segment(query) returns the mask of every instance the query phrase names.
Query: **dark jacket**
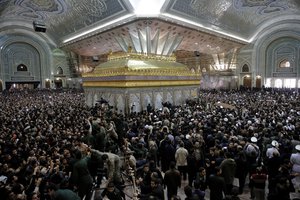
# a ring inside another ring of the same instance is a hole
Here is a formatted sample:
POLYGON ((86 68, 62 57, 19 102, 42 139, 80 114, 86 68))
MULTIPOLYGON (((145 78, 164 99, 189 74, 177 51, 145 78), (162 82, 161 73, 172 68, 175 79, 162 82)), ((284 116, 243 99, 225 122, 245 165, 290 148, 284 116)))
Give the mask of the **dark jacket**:
POLYGON ((80 198, 77 194, 72 191, 68 189, 60 189, 56 191, 55 192, 53 199, 56 200, 80 200, 80 198))
POLYGON ((232 184, 235 176, 236 168, 236 163, 234 159, 228 158, 230 159, 227 159, 223 160, 220 166, 222 170, 222 175, 224 178, 226 184, 232 184))
POLYGON ((210 176, 208 180, 208 184, 210 191, 210 200, 223 200, 223 192, 225 193, 226 188, 224 178, 220 176, 214 174, 210 176))
POLYGON ((168 196, 177 195, 178 188, 181 186, 181 176, 179 171, 175 169, 171 169, 167 171, 166 171, 163 182, 164 184, 167 188, 168 196))

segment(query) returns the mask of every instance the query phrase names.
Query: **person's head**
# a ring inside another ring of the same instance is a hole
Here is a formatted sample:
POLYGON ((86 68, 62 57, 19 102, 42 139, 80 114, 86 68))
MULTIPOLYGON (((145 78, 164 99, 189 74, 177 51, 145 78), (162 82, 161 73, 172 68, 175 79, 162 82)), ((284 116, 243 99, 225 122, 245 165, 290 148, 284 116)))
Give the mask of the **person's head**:
POLYGON ((166 133, 168 132, 168 127, 166 126, 165 125, 162 129, 163 132, 166 133))
POLYGON ((171 169, 175 169, 176 165, 177 164, 173 161, 171 161, 169 167, 171 169))
POLYGON ((24 194, 17 194, 16 196, 16 200, 26 200, 26 195, 24 194))
POLYGON ((206 176, 206 171, 204 167, 200 167, 199 170, 200 177, 201 176, 206 176))
POLYGON ((257 143, 257 138, 253 136, 254 137, 251 137, 250 141, 253 143, 257 143))
POLYGON ((152 178, 151 181, 151 188, 156 188, 159 184, 159 179, 155 178, 152 178))
POLYGON ((210 155, 214 155, 215 153, 215 148, 213 147, 212 146, 209 150, 210 155))
POLYGON ((275 140, 274 139, 271 143, 272 147, 278 148, 279 147, 279 143, 275 140))
POLYGON ((180 147, 184 147, 184 142, 182 140, 179 144, 180 147))
POLYGON ((156 168, 156 164, 154 160, 150 160, 149 163, 149 168, 151 169, 155 169, 156 168))
POLYGON ((219 167, 215 167, 215 174, 217 175, 221 175, 222 173, 222 169, 219 167))
POLYGON ((157 172, 152 172, 151 175, 151 179, 159 179, 159 176, 157 172))
POLYGON ((188 185, 184 187, 184 192, 187 197, 192 197, 193 193, 192 187, 188 185))
POLYGON ((108 155, 107 154, 103 154, 101 157, 103 161, 106 161, 108 159, 108 155))
POLYGON ((225 157, 229 159, 229 158, 233 158, 233 157, 232 153, 228 152, 225 152, 225 157))
POLYGON ((148 163, 144 165, 143 168, 144 173, 145 172, 149 172, 150 168, 149 169, 149 164, 148 163))
POLYGON ((80 150, 78 149, 76 149, 74 153, 76 159, 81 159, 82 158, 82 154, 80 150))
POLYGON ((263 173, 262 172, 262 167, 260 166, 256 168, 256 172, 259 174, 263 173))
POLYGON ((58 189, 58 187, 53 183, 49 183, 49 185, 47 187, 47 192, 50 197, 53 197, 55 193, 58 189))
POLYGON ((40 198, 38 194, 37 193, 33 193, 31 199, 32 200, 40 200, 40 198))
POLYGON ((108 192, 112 193, 114 191, 115 187, 113 182, 109 182, 107 185, 107 188, 108 192))

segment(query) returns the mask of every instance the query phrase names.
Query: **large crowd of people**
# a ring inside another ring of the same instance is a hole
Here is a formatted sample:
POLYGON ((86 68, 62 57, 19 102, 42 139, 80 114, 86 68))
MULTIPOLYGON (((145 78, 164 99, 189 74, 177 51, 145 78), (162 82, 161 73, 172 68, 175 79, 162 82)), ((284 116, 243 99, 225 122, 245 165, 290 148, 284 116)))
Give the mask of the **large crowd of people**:
POLYGON ((199 92, 199 96, 194 99, 187 99, 185 104, 177 106, 165 101, 161 109, 155 109, 149 104, 143 112, 119 113, 105 101, 90 107, 84 103, 84 91, 39 89, 37 90, 20 90, 4 91, 0 96, 0 191, 1 199, 16 200, 81 199, 90 200, 92 195, 94 199, 106 199, 121 200, 127 197, 123 190, 129 180, 134 187, 131 199, 152 199, 165 200, 164 189, 165 187, 167 199, 179 199, 178 188, 183 187, 186 200, 206 199, 207 190, 211 200, 236 199, 249 187, 251 199, 287 200, 300 197, 300 97, 297 90, 281 89, 271 89, 228 91, 212 90, 199 92), (93 191, 105 181, 107 187, 99 194, 93 191), (187 181, 188 185, 182 186, 182 181, 187 181))

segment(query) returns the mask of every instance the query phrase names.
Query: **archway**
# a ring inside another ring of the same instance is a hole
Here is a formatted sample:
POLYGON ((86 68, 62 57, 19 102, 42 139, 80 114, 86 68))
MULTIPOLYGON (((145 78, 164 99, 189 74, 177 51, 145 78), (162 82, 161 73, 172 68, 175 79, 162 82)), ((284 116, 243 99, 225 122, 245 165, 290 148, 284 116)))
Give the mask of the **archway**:
POLYGON ((251 76, 247 75, 243 77, 243 86, 246 88, 251 88, 252 86, 251 80, 251 76))
POLYGON ((246 64, 245 63, 242 67, 242 72, 249 72, 250 70, 248 65, 246 64))
POLYGON ((28 31, 20 36, 9 37, 1 39, 1 45, 2 49, 0 62, 1 66, 7 66, 3 68, 3 73, 7 74, 3 81, 2 86, 6 89, 10 88, 12 84, 27 84, 31 87, 36 88, 38 87, 41 88, 45 87, 45 81, 41 81, 51 76, 51 67, 50 69, 52 59, 48 43, 42 42, 33 37, 28 31))
POLYGON ((63 84, 62 79, 56 79, 54 80, 55 88, 62 88, 63 84))
POLYGON ((56 74, 59 75, 63 75, 64 73, 62 67, 57 67, 57 69, 56 74))
POLYGON ((256 80, 256 88, 261 88, 261 84, 262 80, 261 82, 261 77, 257 77, 256 80))
POLYGON ((48 79, 46 79, 45 82, 45 88, 51 88, 51 81, 48 79))

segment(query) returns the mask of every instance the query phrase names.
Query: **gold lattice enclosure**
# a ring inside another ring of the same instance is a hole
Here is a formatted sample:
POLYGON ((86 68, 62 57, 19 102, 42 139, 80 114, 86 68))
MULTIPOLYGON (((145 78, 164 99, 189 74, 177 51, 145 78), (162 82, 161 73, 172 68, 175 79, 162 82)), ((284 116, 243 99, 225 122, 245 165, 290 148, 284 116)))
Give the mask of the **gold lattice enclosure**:
POLYGON ((201 74, 193 71, 190 71, 186 65, 176 62, 176 57, 174 56, 151 55, 135 53, 116 53, 114 54, 110 54, 108 58, 108 62, 103 63, 96 67, 92 72, 83 74, 83 86, 88 87, 148 87, 188 85, 195 85, 199 84, 201 74))

